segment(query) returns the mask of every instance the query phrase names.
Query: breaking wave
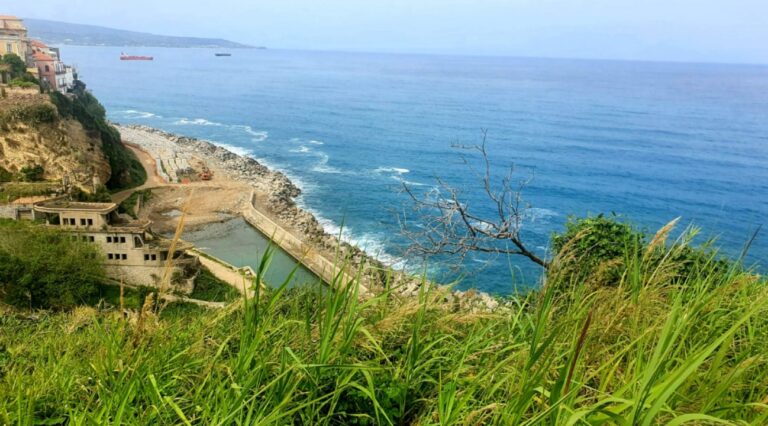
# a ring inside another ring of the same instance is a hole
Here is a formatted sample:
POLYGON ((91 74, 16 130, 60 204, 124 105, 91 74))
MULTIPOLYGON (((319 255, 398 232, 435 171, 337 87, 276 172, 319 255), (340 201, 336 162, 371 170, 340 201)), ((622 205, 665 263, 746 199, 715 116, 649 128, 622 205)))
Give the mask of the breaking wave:
POLYGON ((161 116, 150 112, 128 109, 130 110, 119 111, 116 113, 122 114, 128 118, 162 118, 161 116))

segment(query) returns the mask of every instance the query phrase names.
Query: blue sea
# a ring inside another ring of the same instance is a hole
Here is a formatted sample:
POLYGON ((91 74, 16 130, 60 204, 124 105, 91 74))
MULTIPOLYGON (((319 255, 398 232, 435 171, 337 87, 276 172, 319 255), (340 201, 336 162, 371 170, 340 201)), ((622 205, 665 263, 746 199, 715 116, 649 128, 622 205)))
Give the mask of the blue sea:
MULTIPOLYGON (((768 219, 768 66, 346 53, 267 50, 234 50, 231 57, 215 57, 212 50, 144 48, 125 53, 154 55, 155 61, 119 62, 120 48, 62 46, 63 60, 77 65, 81 77, 105 106, 111 119, 119 123, 139 123, 227 145, 285 173, 304 190, 298 203, 315 213, 326 227, 389 262, 401 262, 405 240, 399 233, 398 213, 408 212, 408 200, 401 190, 403 182, 420 191, 431 191, 438 177, 464 190, 462 196, 475 211, 491 216, 476 175, 467 168, 454 144, 479 144, 485 128, 494 174, 500 175, 514 163, 516 180, 533 178, 523 195, 532 208, 523 225, 523 237, 537 252, 545 254, 551 234, 561 230, 569 216, 616 212, 651 233, 680 215, 681 225, 701 227, 700 242, 715 236, 724 253, 737 256, 754 231, 768 219)), ((523 258, 473 255, 465 259, 461 285, 500 294, 537 282, 541 270, 523 258)), ((768 254, 768 226, 752 244, 747 262, 764 264, 768 254)), ((437 259, 425 268, 434 277, 443 281, 455 277, 448 263, 437 259)), ((419 259, 408 259, 410 267, 419 268, 419 259)))

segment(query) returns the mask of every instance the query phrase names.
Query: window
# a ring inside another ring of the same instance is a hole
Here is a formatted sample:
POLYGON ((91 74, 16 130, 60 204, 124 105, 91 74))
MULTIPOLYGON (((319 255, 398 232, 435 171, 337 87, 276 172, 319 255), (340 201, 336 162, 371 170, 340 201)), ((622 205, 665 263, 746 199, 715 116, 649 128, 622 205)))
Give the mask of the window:
POLYGON ((89 219, 91 218, 87 219, 87 224, 88 226, 92 226, 93 224, 93 219, 89 219))
POLYGON ((11 43, 7 43, 6 46, 6 53, 12 53, 13 51, 12 47, 13 47, 11 43))
POLYGON ((150 255, 148 254, 144 254, 144 259, 145 261, 149 261, 150 259, 150 255))
POLYGON ((88 237, 90 242, 94 242, 95 241, 95 237, 94 236, 90 236, 88 237))
POLYGON ((88 241, 88 237, 85 235, 82 236, 82 241, 84 242, 88 241))
POLYGON ((151 256, 151 260, 155 261, 156 259, 157 261, 157 257, 156 254, 152 254, 151 256))
POLYGON ((107 236, 106 239, 107 243, 112 243, 112 238, 111 236, 107 236))
POLYGON ((127 260, 127 254, 122 254, 121 256, 122 260, 127 260))
POLYGON ((86 220, 82 218, 80 220, 80 224, 81 226, 85 226, 86 224, 86 220))
POLYGON ((126 238, 124 237, 120 237, 120 243, 124 243, 126 242, 126 238))
POLYGON ((113 255, 112 253, 108 253, 107 256, 107 258, 111 260, 113 259, 113 255))

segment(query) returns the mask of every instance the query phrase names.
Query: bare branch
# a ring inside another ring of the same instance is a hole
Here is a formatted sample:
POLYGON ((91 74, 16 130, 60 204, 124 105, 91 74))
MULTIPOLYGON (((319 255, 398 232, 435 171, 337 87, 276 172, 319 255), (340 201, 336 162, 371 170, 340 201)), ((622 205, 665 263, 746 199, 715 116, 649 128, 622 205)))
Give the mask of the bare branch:
POLYGON ((451 147, 473 152, 480 157, 480 169, 476 168, 468 155, 461 154, 462 161, 468 169, 479 181, 482 186, 486 201, 479 210, 473 209, 457 187, 451 185, 440 177, 436 177, 437 187, 423 194, 418 194, 407 184, 403 182, 403 192, 409 197, 416 219, 408 221, 404 212, 400 218, 401 233, 409 240, 408 254, 429 257, 437 255, 449 255, 462 262, 470 252, 523 256, 546 269, 549 264, 526 246, 520 235, 522 224, 530 207, 523 201, 522 192, 533 180, 534 174, 515 183, 515 166, 511 165, 503 177, 496 182, 492 174, 492 167, 487 148, 487 130, 482 129, 482 142, 478 145, 455 144, 451 147), (489 217, 476 211, 494 211, 489 217))

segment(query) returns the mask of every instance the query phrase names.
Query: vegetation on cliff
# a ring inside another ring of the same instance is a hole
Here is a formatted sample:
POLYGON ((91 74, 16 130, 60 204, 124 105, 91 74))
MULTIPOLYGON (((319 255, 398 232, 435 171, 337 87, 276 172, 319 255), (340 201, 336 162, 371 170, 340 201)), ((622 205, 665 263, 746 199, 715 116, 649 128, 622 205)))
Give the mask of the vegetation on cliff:
POLYGON ((147 180, 146 172, 134 154, 121 143, 120 135, 116 128, 107 122, 105 109, 94 96, 85 90, 85 86, 81 83, 76 86, 72 96, 67 96, 57 92, 51 93, 51 99, 61 116, 65 118, 73 118, 82 124, 85 129, 92 132, 97 132, 102 142, 102 149, 108 160, 111 168, 111 177, 106 183, 107 188, 114 190, 134 187, 142 184, 147 180))
POLYGON ((670 243, 671 224, 649 239, 611 218, 599 217, 573 223, 563 235, 554 237, 561 251, 552 259, 541 289, 509 299, 496 312, 476 311, 457 304, 446 304, 443 289, 423 287, 418 298, 399 298, 391 289, 362 302, 355 284, 335 292, 314 288, 264 290, 254 299, 237 302, 224 311, 156 312, 146 307, 127 319, 122 313, 84 308, 61 314, 40 313, 34 318, 12 310, 0 318, 0 423, 257 424, 717 424, 764 424, 768 419, 768 314, 768 291, 765 281, 734 262, 721 261, 713 251, 690 248, 690 231, 670 243), (578 268, 579 260, 588 258, 588 267, 578 268))
POLYGON ((50 228, 37 226, 33 224, 0 219, 0 300, 12 305, 25 308, 44 308, 65 309, 93 302, 99 284, 103 283, 104 273, 99 261, 101 254, 95 246, 84 241, 78 236, 50 228))

